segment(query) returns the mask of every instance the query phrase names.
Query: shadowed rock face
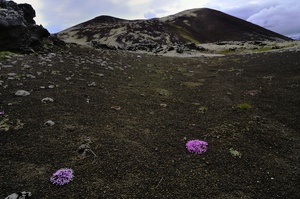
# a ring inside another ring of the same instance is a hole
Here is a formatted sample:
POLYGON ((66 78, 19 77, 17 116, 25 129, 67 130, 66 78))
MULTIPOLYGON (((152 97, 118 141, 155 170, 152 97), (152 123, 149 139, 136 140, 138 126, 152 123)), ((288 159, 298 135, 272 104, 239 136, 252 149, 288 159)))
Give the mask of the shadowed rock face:
POLYGON ((220 41, 263 41, 267 40, 272 41, 286 41, 291 39, 246 21, 212 9, 203 8, 201 9, 194 9, 181 12, 177 14, 165 17, 146 20, 127 20, 106 16, 100 16, 65 30, 57 34, 60 39, 69 42, 73 42, 81 44, 105 45, 109 48, 123 48, 128 49, 135 48, 138 44, 138 48, 157 48, 162 45, 166 45, 171 46, 179 44, 184 44, 192 42, 196 44, 201 43, 208 43, 220 41))
POLYGON ((36 15, 35 11, 30 4, 18 4, 12 1, 0 1, 0 51, 6 50, 13 51, 27 51, 32 48, 37 49, 40 45, 42 39, 47 37, 51 34, 47 30, 40 25, 36 25, 34 18, 36 15))
POLYGON ((266 29, 259 26, 216 10, 209 9, 203 8, 205 9, 196 9, 182 12, 176 15, 164 18, 166 22, 167 22, 176 29, 182 29, 186 30, 193 39, 197 41, 205 43, 209 42, 226 41, 253 41, 258 40, 262 41, 267 40, 275 41, 279 40, 290 40, 289 38, 266 29))

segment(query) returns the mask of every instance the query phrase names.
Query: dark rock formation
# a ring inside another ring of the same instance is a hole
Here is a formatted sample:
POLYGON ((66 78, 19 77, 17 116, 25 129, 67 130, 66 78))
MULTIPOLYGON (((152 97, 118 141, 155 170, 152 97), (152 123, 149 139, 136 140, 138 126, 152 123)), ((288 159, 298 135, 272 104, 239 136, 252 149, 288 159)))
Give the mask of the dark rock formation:
POLYGON ((113 46, 106 44, 100 44, 96 41, 91 41, 91 46, 98 49, 100 48, 105 49, 113 50, 117 50, 118 49, 114 46, 113 46))
POLYGON ((0 51, 8 50, 9 51, 17 51, 24 52, 28 51, 37 50, 41 48, 41 42, 43 38, 47 38, 50 34, 47 29, 46 29, 41 25, 37 25, 33 19, 36 15, 35 11, 30 4, 18 4, 12 1, 5 1, 1 0, 0 3, 0 51))

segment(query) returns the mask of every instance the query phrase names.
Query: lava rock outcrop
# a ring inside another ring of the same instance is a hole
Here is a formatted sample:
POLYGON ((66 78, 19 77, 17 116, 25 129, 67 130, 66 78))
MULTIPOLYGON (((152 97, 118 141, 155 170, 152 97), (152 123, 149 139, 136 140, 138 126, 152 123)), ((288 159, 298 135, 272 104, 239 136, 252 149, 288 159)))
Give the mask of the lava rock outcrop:
POLYGON ((34 19, 36 15, 35 11, 30 4, 18 4, 12 1, 5 1, 1 0, 0 3, 0 51, 13 51, 24 52, 36 50, 40 49, 42 47, 41 42, 43 38, 47 38, 51 34, 41 25, 37 25, 34 19))

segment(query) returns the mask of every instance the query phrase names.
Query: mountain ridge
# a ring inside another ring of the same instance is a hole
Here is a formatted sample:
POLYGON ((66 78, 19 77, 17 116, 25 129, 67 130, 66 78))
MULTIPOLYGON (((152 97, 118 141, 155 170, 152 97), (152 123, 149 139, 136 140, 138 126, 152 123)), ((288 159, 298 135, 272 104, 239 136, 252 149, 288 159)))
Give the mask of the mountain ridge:
POLYGON ((209 43, 221 41, 263 41, 267 40, 272 41, 291 41, 292 39, 261 27, 257 25, 219 11, 208 8, 197 8, 180 12, 176 14, 160 18, 128 20, 106 15, 99 16, 79 24, 57 33, 57 36, 64 41, 87 45, 93 44, 110 46, 114 48, 129 49, 137 45, 141 46, 146 46, 147 50, 160 47, 163 45, 172 46, 179 44, 193 43, 197 44, 204 43, 209 43))

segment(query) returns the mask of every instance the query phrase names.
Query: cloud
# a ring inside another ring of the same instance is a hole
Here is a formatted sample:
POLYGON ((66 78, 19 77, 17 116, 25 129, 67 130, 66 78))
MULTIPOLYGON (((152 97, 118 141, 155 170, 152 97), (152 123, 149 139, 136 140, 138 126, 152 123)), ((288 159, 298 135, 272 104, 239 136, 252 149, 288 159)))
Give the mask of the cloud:
POLYGON ((252 2, 248 2, 242 5, 237 5, 232 7, 220 9, 221 10, 226 13, 239 18, 246 20, 251 16, 259 12, 263 9, 274 5, 274 3, 267 2, 258 4, 256 4, 252 2))
POLYGON ((125 2, 127 5, 131 7, 132 6, 146 5, 152 2, 150 1, 152 0, 130 0, 127 2, 125 2))
POLYGON ((300 15, 300 2, 295 3, 295 2, 292 4, 282 4, 263 9, 257 13, 250 16, 247 20, 251 22, 272 30, 276 32, 280 32, 282 34, 288 35, 292 35, 296 33, 296 32, 300 33, 300 21, 299 23, 300 15))
POLYGON ((152 12, 146 12, 148 13, 144 13, 144 18, 148 19, 155 18, 156 18, 156 13, 152 12))
POLYGON ((69 0, 65 0, 57 1, 53 0, 44 2, 43 9, 40 10, 44 17, 51 19, 48 23, 48 27, 56 27, 56 29, 62 30, 78 24, 91 19, 97 16, 102 15, 109 15, 116 16, 117 14, 122 12, 120 6, 115 6, 114 4, 119 2, 113 1, 115 2, 107 1, 101 1, 100 5, 98 0, 80 1, 69 0), (51 7, 51 11, 47 10, 51 7))
POLYGON ((167 11, 162 9, 156 9, 158 10, 154 10, 144 13, 144 17, 145 19, 156 18, 158 17, 158 15, 166 16, 167 11))

